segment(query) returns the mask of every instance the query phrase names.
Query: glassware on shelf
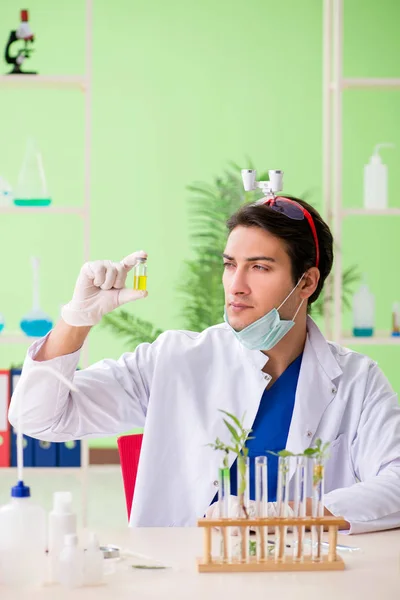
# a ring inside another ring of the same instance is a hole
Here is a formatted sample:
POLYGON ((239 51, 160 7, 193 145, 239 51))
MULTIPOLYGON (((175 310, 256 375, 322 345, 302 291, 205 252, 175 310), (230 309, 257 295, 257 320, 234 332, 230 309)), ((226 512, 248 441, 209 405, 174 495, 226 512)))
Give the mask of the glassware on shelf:
POLYGON ((27 141, 25 156, 19 174, 14 196, 14 204, 18 206, 48 206, 51 202, 51 198, 48 190, 41 152, 40 151, 34 139, 30 138, 27 141))
MULTIPOLYGON (((227 454, 225 455, 218 472, 219 474, 218 481, 219 479, 218 496, 218 510, 220 519, 230 517, 229 510, 230 493, 231 489, 230 484, 230 471, 227 454)), ((231 558, 230 527, 220 527, 220 534, 221 538, 220 543, 220 559, 224 562, 230 562, 231 558)))
POLYGON ((0 207, 7 207, 12 205, 13 194, 12 189, 10 185, 4 178, 0 176, 0 207))
MULTIPOLYGON (((289 481, 290 461, 290 457, 285 456, 285 457, 280 456, 278 462, 278 475, 277 498, 277 517, 287 517, 289 513, 289 481)), ((275 561, 285 561, 285 555, 287 526, 280 525, 275 528, 275 561)))
POLYGON ((0 333, 2 332, 5 326, 5 321, 4 317, 0 312, 0 333))
MULTIPOLYGON (((256 508, 256 518, 268 518, 268 488, 267 465, 267 456, 259 456, 255 458, 255 482, 256 488, 255 492, 256 508)), ((267 540, 268 527, 261 527, 263 526, 257 528, 256 534, 257 554, 257 560, 264 560, 268 557, 267 540)))
MULTIPOLYGON (((307 480, 307 472, 308 458, 301 456, 296 458, 296 463, 294 481, 294 506, 293 504, 294 517, 306 517, 307 480)), ((295 526, 293 532, 294 536, 293 553, 293 559, 296 561, 302 561, 304 557, 304 550, 305 526, 295 526)))
MULTIPOLYGON (((324 471, 325 467, 323 458, 318 457, 312 459, 312 517, 324 517, 324 471)), ((312 560, 318 562, 322 561, 322 542, 323 526, 312 526, 311 536, 312 538, 312 560)))
POLYGON ((39 259, 35 257, 31 257, 31 261, 33 272, 33 302, 32 309, 24 316, 20 322, 20 328, 27 336, 34 337, 41 337, 47 334, 52 329, 53 323, 50 317, 40 308, 39 295, 39 259))

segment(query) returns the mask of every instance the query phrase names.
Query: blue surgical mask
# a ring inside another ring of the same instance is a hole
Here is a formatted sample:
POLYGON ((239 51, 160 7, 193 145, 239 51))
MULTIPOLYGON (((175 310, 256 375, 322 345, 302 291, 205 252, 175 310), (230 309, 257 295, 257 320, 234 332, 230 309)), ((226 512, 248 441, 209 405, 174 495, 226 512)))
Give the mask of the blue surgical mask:
POLYGON ((242 330, 238 331, 234 330, 229 324, 226 307, 224 313, 224 320, 229 326, 236 337, 244 347, 250 350, 255 350, 266 351, 270 350, 279 343, 284 336, 290 331, 295 324, 295 319, 304 301, 301 302, 292 320, 285 320, 281 319, 278 311, 293 293, 300 283, 304 276, 304 273, 290 294, 284 300, 278 308, 274 308, 265 315, 242 330))

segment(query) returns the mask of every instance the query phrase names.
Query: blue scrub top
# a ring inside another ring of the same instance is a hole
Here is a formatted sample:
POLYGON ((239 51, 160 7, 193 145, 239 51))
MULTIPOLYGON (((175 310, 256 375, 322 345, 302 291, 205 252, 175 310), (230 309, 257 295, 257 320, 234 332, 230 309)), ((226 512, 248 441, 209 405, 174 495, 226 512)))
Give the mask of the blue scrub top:
MULTIPOLYGON (((268 451, 276 452, 285 449, 295 402, 295 397, 302 359, 302 353, 268 389, 264 391, 250 436, 254 438, 248 441, 247 446, 249 450, 250 464, 250 499, 255 500, 255 480, 254 457, 259 456, 267 456, 268 478, 268 501, 276 501, 277 485, 278 457, 271 455, 268 451)), ((237 466, 235 461, 231 468, 231 495, 237 495, 237 466)))

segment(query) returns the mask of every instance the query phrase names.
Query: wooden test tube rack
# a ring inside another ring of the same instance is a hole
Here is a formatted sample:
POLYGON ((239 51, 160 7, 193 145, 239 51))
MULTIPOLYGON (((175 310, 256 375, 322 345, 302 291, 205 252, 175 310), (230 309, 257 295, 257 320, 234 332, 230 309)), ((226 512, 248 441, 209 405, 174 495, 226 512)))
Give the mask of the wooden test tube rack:
POLYGON ((196 559, 199 573, 283 571, 308 571, 343 570, 345 566, 343 559, 338 555, 336 550, 338 529, 346 527, 346 523, 343 519, 336 517, 323 517, 315 518, 311 517, 299 518, 295 517, 291 518, 277 517, 273 518, 237 518, 209 519, 203 518, 198 520, 197 525, 204 529, 204 548, 203 557, 196 559), (216 558, 212 556, 212 530, 217 527, 221 529, 226 540, 230 530, 223 531, 227 527, 249 528, 261 531, 261 542, 264 548, 266 547, 265 535, 268 527, 278 527, 283 531, 285 527, 303 527, 310 530, 313 526, 322 526, 329 531, 329 545, 328 554, 323 554, 320 547, 321 557, 318 561, 307 555, 298 560, 293 557, 293 553, 285 555, 284 540, 285 536, 279 536, 282 547, 278 553, 283 558, 277 559, 274 552, 271 557, 268 552, 262 552, 261 557, 251 556, 247 556, 245 560, 240 560, 236 558, 220 557, 216 558))

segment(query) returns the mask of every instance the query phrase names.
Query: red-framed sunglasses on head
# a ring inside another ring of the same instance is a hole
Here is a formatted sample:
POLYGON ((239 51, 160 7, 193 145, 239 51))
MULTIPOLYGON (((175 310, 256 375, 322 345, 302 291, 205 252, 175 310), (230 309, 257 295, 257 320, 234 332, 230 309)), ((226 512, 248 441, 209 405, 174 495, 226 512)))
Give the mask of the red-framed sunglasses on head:
POLYGON ((316 263, 315 265, 318 269, 319 263, 319 246, 317 234, 314 222, 312 217, 308 210, 295 201, 282 196, 279 196, 271 198, 262 203, 273 210, 295 220, 302 220, 306 218, 309 224, 314 240, 316 252, 316 263))

